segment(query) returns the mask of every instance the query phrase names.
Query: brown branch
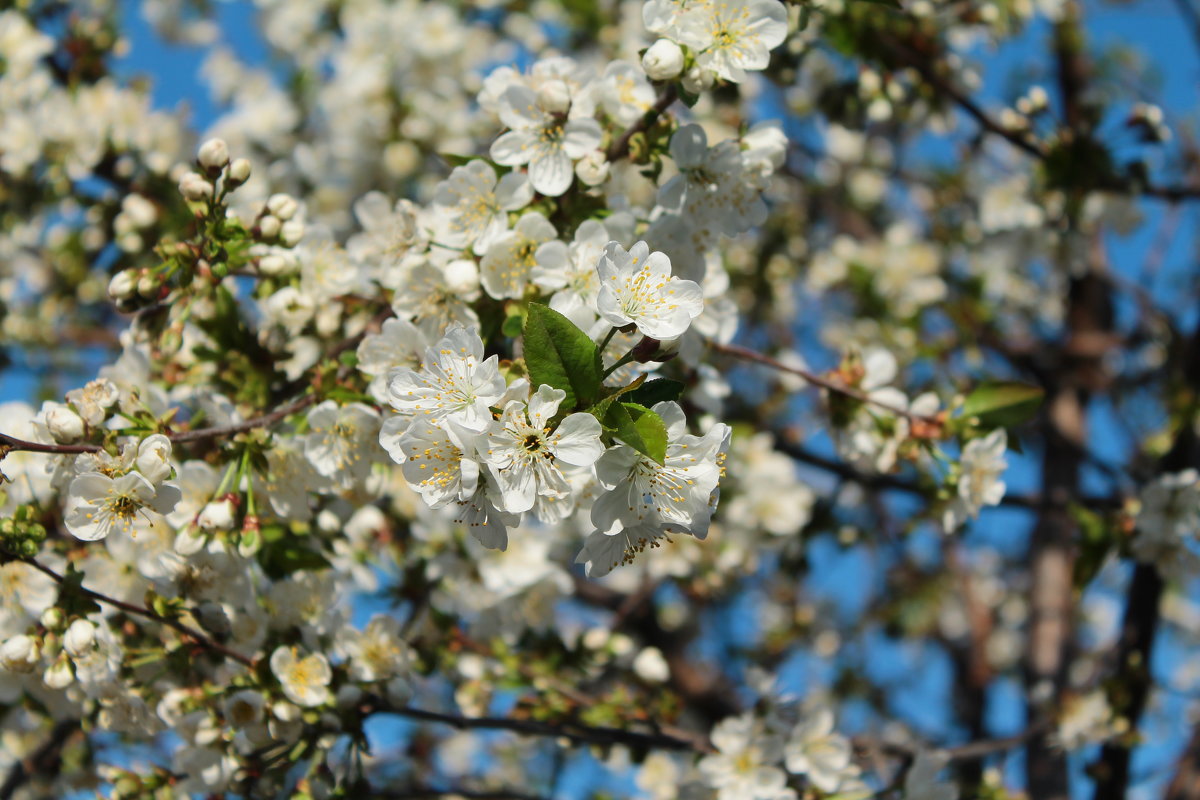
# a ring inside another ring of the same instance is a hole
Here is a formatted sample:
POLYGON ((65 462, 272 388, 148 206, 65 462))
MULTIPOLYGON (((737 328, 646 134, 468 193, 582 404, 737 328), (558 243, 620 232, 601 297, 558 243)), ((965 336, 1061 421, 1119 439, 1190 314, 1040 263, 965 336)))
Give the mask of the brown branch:
POLYGON ((799 367, 785 364, 772 357, 738 345, 711 342, 712 349, 718 352, 763 365, 804 378, 809 383, 832 392, 851 398, 865 404, 869 404, 910 420, 941 429, 942 421, 936 418, 918 414, 872 398, 869 394, 835 379, 829 378, 799 367))
POLYGON ((671 84, 666 87, 651 108, 636 122, 625 131, 606 151, 606 159, 610 162, 615 162, 628 154, 631 139, 638 133, 646 130, 677 98, 677 91, 675 85, 671 84))
POLYGON ((359 708, 363 716, 381 713, 398 715, 418 720, 448 725, 459 730, 473 730, 480 729, 505 730, 528 736, 564 738, 580 744, 609 745, 623 745, 641 748, 696 752, 711 752, 711 747, 702 747, 699 742, 660 733, 645 733, 618 728, 587 725, 573 721, 545 722, 537 720, 502 717, 466 717, 405 706, 393 706, 379 698, 372 698, 359 708))
MULTIPOLYGON (((199 631, 172 618, 163 616, 150 609, 113 598, 82 586, 78 588, 82 595, 97 602, 105 604, 130 614, 149 619, 171 628, 189 638, 197 645, 236 661, 252 669, 256 666, 256 660, 235 651, 219 643, 199 631)), ((33 559, 20 558, 15 560, 31 566, 61 585, 66 582, 66 578, 48 567, 33 559)))
MULTIPOLYGON (((892 55, 917 72, 935 91, 954 102, 986 132, 1001 137, 1023 152, 1040 160, 1046 159, 1050 153, 1041 143, 1031 138, 1023 131, 1005 126, 986 112, 963 90, 952 81, 941 74, 925 59, 919 56, 901 42, 893 40, 884 40, 884 44, 892 55)), ((1111 185, 1095 187, 1100 191, 1121 194, 1141 195, 1175 203, 1185 200, 1200 199, 1200 186, 1157 185, 1151 184, 1139 185, 1133 182, 1118 182, 1111 185)))
POLYGON ((543 796, 530 794, 514 790, 491 790, 475 791, 458 788, 441 790, 430 788, 412 788, 404 790, 392 791, 373 790, 366 797, 375 800, 434 800, 438 798, 461 798, 465 800, 549 800, 543 796))

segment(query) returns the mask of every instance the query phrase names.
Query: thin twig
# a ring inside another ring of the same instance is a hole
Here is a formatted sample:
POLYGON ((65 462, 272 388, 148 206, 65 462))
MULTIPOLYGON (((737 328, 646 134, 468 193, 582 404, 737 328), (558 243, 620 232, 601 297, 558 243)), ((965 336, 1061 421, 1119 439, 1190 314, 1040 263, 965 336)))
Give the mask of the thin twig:
POLYGON ((882 409, 902 417, 941 429, 942 421, 936 418, 915 413, 873 398, 869 394, 840 381, 825 377, 805 369, 783 363, 774 358, 742 346, 712 342, 711 346, 715 351, 760 364, 801 377, 810 383, 827 390, 882 409))
POLYGON ((644 748, 697 752, 711 752, 711 748, 696 741, 660 733, 646 733, 604 726, 591 726, 572 721, 546 722, 536 720, 501 717, 466 717, 405 706, 393 706, 378 698, 369 701, 359 709, 365 715, 381 713, 398 715, 414 719, 448 725, 459 730, 485 729, 506 730, 525 735, 568 739, 575 743, 605 745, 625 745, 644 748))
MULTIPOLYGON (((82 586, 78 589, 85 597, 128 613, 154 621, 171 628, 193 640, 195 644, 243 664, 254 669, 256 661, 217 642, 199 631, 172 618, 163 616, 150 609, 113 598, 82 586)), ((26 564, 41 572, 59 584, 66 583, 65 577, 34 559, 12 559, 26 564)))

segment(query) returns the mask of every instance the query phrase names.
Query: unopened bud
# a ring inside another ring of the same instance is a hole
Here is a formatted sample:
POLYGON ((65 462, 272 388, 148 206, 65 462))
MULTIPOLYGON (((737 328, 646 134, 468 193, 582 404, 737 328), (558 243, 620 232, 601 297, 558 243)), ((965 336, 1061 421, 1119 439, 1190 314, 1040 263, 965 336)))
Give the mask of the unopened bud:
POLYGON ((40 619, 41 625, 48 630, 54 631, 61 629, 64 623, 64 618, 63 613, 58 607, 50 607, 43 612, 40 619))
POLYGON ((214 190, 212 184, 196 172, 187 172, 179 182, 179 190, 186 200, 197 202, 211 199, 214 190))
POLYGON ((126 269, 114 275, 110 281, 108 288, 108 293, 111 299, 116 300, 124 300, 132 298, 137 290, 137 279, 138 275, 136 271, 131 269, 126 269))
POLYGON ((249 178, 251 174, 251 165, 248 159, 244 158, 238 158, 231 163, 228 172, 228 180, 230 184, 239 185, 246 182, 249 178))
POLYGON ((40 658, 40 648, 37 640, 30 636, 22 634, 7 639, 0 647, 0 668, 10 672, 25 674, 31 672, 35 669, 40 658))
POLYGON ((678 76, 682 71, 684 64, 684 56, 680 47, 674 42, 667 39, 659 39, 643 54, 642 61, 643 70, 650 79, 656 81, 671 80, 678 76))
POLYGON ((69 627, 64 635, 63 645, 68 654, 75 658, 80 658, 91 651, 95 642, 96 625, 85 619, 76 619, 69 627))
POLYGON ((569 89, 564 81, 558 80, 550 80, 538 87, 537 96, 539 106, 545 111, 551 113, 564 113, 569 109, 571 101, 569 89))
POLYGON ((281 244, 287 247, 293 247, 300 242, 303 237, 305 229, 303 223, 295 218, 284 223, 281 227, 279 234, 279 239, 281 244))
POLYGON ((281 220, 277 217, 269 214, 262 217, 257 223, 261 239, 272 240, 279 236, 282 225, 281 220))
POLYGON ((198 150, 198 163, 211 173, 220 171, 229 161, 229 151, 225 141, 215 137, 204 142, 198 150))
POLYGON ((160 285, 158 277, 151 273, 145 273, 139 279, 137 283, 137 290, 138 294, 145 298, 150 299, 155 297, 159 294, 160 285))
POLYGON ((273 215, 282 221, 288 221, 298 212, 298 204, 296 200, 288 194, 279 193, 273 195, 267 200, 266 207, 269 213, 273 215))
POLYGON ((681 81, 684 90, 691 94, 698 94, 712 86, 714 77, 712 72, 694 66, 683 74, 681 81))
POLYGON ((45 423, 55 441, 62 443, 68 443, 76 441, 83 436, 85 428, 83 419, 73 410, 69 406, 55 403, 48 408, 45 413, 45 423))

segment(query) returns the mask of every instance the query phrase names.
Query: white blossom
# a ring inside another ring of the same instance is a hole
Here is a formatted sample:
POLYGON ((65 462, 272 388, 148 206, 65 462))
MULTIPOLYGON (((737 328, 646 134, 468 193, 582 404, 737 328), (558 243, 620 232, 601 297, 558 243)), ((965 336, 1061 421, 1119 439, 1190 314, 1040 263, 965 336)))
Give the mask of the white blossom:
POLYGON ((702 313, 704 307, 702 290, 695 282, 671 276, 671 262, 665 254, 658 252, 651 253, 646 242, 638 242, 628 252, 616 242, 609 242, 597 265, 600 287, 597 299, 597 307, 600 317, 615 327, 634 324, 643 335, 657 339, 673 339, 683 334, 694 319, 702 313))

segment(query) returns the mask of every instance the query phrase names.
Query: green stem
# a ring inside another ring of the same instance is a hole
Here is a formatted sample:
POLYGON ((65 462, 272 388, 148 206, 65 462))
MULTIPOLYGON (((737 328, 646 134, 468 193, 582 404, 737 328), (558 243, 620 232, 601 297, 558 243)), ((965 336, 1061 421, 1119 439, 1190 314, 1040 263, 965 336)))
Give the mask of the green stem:
POLYGON ((632 350, 623 356, 616 362, 602 373, 602 379, 606 378, 622 366, 635 360, 633 351, 632 350))
POLYGON ((617 332, 617 328, 613 326, 598 345, 598 351, 602 354, 603 352, 617 332))

